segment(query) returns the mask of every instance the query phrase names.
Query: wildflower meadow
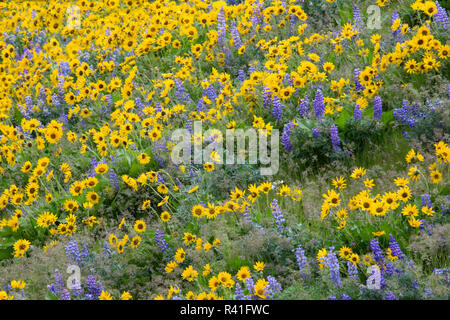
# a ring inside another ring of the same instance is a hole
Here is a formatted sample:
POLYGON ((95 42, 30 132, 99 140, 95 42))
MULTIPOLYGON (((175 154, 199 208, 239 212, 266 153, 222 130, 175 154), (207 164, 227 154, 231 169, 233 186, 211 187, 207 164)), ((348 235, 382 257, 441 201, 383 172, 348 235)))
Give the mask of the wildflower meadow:
POLYGON ((192 0, 133 0, 15 1, 0 1, 0 300, 449 300, 450 289, 450 197, 449 174, 450 100, 449 25, 450 2, 446 0, 238 0, 234 1, 192 0))

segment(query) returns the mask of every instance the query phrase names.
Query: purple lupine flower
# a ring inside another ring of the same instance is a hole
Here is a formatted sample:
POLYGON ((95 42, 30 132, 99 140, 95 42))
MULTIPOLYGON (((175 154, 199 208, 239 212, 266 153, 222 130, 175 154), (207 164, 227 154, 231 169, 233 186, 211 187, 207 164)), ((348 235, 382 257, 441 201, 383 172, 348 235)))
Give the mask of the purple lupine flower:
POLYGON ((286 86, 293 86, 293 84, 290 76, 287 72, 283 77, 283 85, 286 86))
POLYGON ((382 264, 384 261, 382 251, 379 245, 378 239, 374 238, 370 240, 370 247, 372 251, 374 254, 375 261, 380 264, 382 264))
POLYGON ((187 131, 191 134, 193 134, 192 121, 190 119, 186 119, 188 120, 185 120, 185 127, 187 131))
POLYGON ((270 205, 272 212, 272 214, 276 221, 277 227, 280 230, 282 230, 286 227, 283 225, 286 220, 285 220, 284 216, 279 207, 278 202, 275 198, 270 205))
POLYGON ((382 102, 381 97, 377 96, 375 96, 374 100, 374 104, 373 119, 378 120, 382 119, 381 118, 382 112, 382 102))
POLYGON ((97 282, 96 281, 93 275, 89 275, 87 278, 86 282, 88 291, 89 296, 90 295, 94 298, 98 298, 103 290, 103 289, 102 285, 97 282))
POLYGON ((449 19, 447 14, 446 9, 441 6, 438 1, 435 1, 437 12, 434 16, 434 18, 442 27, 442 28, 446 30, 449 23, 449 19))
POLYGON ((61 294, 61 293, 64 288, 64 283, 61 274, 58 269, 55 269, 54 274, 54 281, 55 281, 53 286, 54 290, 53 292, 57 295, 61 294))
POLYGON ((60 61, 60 73, 64 76, 65 76, 69 75, 70 71, 71 71, 69 62, 64 61, 60 61))
POLYGON ((422 194, 421 199, 422 206, 432 207, 430 195, 426 193, 424 194, 422 194))
POLYGON ((210 84, 207 89, 207 94, 209 99, 213 101, 215 101, 217 99, 217 95, 214 87, 212 84, 210 84))
POLYGON ((183 84, 182 80, 178 78, 175 78, 174 81, 177 88, 176 92, 176 96, 179 103, 182 103, 190 100, 187 98, 187 94, 183 84))
POLYGON ((268 109, 270 106, 272 98, 271 97, 271 92, 269 87, 265 86, 264 85, 262 93, 263 95, 263 104, 264 108, 268 109))
POLYGON ((395 267, 393 263, 391 262, 387 262, 386 264, 386 268, 385 273, 389 274, 387 275, 392 275, 395 271, 395 267))
POLYGON ((386 300, 397 300, 397 299, 394 294, 390 291, 388 291, 385 296, 386 300))
POLYGON ((85 243, 82 248, 81 255, 84 258, 89 258, 90 254, 89 249, 89 247, 87 243, 85 243))
POLYGON ((28 111, 32 111, 31 110, 33 106, 33 100, 31 96, 26 96, 24 100, 25 100, 25 104, 28 111))
POLYGON ((344 293, 341 294, 341 299, 344 300, 352 300, 350 296, 344 293))
POLYGON ((65 92, 64 91, 65 80, 63 76, 59 75, 58 75, 57 80, 58 84, 58 88, 61 92, 65 92))
POLYGON ((442 275, 447 274, 450 270, 450 268, 441 269, 435 268, 434 268, 432 272, 434 274, 438 274, 442 275))
POLYGON ((253 294, 254 292, 254 281, 252 277, 248 277, 250 278, 246 278, 244 282, 250 294, 253 294))
POLYGON ((200 112, 205 111, 205 109, 203 107, 203 102, 204 104, 203 98, 204 97, 200 98, 197 104, 197 111, 200 112))
POLYGON ((360 75, 361 71, 359 68, 355 68, 353 73, 354 77, 355 90, 358 91, 360 91, 364 89, 364 88, 361 84, 359 80, 360 75))
POLYGON ((252 20, 251 18, 252 26, 252 35, 254 35, 256 31, 256 28, 259 23, 259 18, 258 20, 259 12, 256 2, 252 4, 252 20))
POLYGON ((233 40, 234 45, 236 49, 237 49, 241 48, 242 44, 242 42, 240 38, 239 33, 236 27, 234 25, 231 29, 231 33, 233 40))
POLYGON ((64 300, 71 300, 71 297, 69 291, 67 289, 63 289, 62 293, 61 294, 61 299, 64 300))
POLYGON ((77 297, 82 296, 83 292, 81 285, 79 282, 80 281, 75 280, 76 284, 75 282, 74 285, 72 289, 72 295, 73 293, 74 297, 77 297))
POLYGON ((307 261, 307 259, 305 255, 305 252, 301 246, 302 245, 299 245, 295 252, 296 256, 296 258, 299 269, 302 273, 302 277, 305 278, 304 273, 302 272, 306 265, 307 261))
POLYGON ((245 80, 246 79, 244 70, 240 69, 238 71, 238 77, 237 77, 240 82, 244 82, 245 80))
POLYGON ((226 28, 225 13, 223 8, 222 6, 218 13, 217 18, 218 38, 218 42, 221 47, 224 44, 225 40, 226 32, 226 28))
POLYGON ((419 285, 419 284, 417 280, 414 280, 414 281, 411 287, 414 289, 415 289, 420 286, 419 285))
POLYGON ((398 257, 400 259, 406 258, 406 256, 402 251, 395 238, 391 235, 390 236, 390 241, 389 246, 391 250, 393 255, 398 257))
POLYGON ((103 250, 102 252, 103 256, 108 257, 111 255, 111 252, 109 244, 105 241, 103 246, 103 250))
POLYGON ((161 172, 157 172, 157 181, 162 184, 166 184, 165 183, 163 176, 159 173, 161 172))
POLYGON ((331 247, 328 254, 326 255, 325 259, 325 263, 326 265, 329 269, 330 273, 330 277, 333 282, 336 286, 341 286, 342 284, 340 277, 339 268, 339 262, 337 257, 333 250, 335 248, 331 247))
POLYGON ((359 9, 356 5, 354 5, 353 14, 353 21, 354 21, 356 26, 360 29, 363 27, 363 21, 361 15, 361 13, 359 9))
POLYGON ((309 101, 307 95, 305 95, 304 99, 301 99, 299 107, 299 111, 300 117, 306 117, 308 115, 309 111, 309 101))
POLYGON ((406 262, 406 264, 409 268, 413 269, 415 266, 415 265, 414 261, 410 260, 406 262))
POLYGON ((354 119, 357 121, 361 121, 362 117, 362 112, 359 104, 356 104, 354 110, 354 119))
POLYGON ((245 222, 248 224, 251 224, 252 222, 251 216, 247 205, 246 208, 245 207, 243 214, 242 212, 242 216, 245 218, 245 222))
POLYGON ((94 177, 96 175, 95 168, 97 165, 101 163, 102 162, 97 162, 96 158, 94 156, 91 158, 90 165, 89 177, 94 177))
POLYGON ((163 252, 168 248, 168 244, 165 239, 164 237, 164 233, 158 229, 155 233, 155 239, 160 250, 163 252))
POLYGON ((328 300, 337 300, 337 297, 333 295, 330 295, 328 298, 328 300))
POLYGON ((292 151, 292 146, 290 142, 290 136, 292 133, 292 127, 296 125, 291 121, 290 121, 284 126, 281 140, 281 141, 284 147, 288 152, 292 151))
POLYGON ((143 103, 141 98, 140 97, 136 97, 135 100, 134 100, 138 110, 141 112, 142 112, 142 111, 145 107, 144 103, 143 103))
POLYGON ((320 136, 320 134, 319 129, 315 128, 312 128, 312 131, 314 138, 318 139, 320 136))
POLYGON ((350 278, 354 278, 357 279, 358 277, 358 271, 356 265, 350 261, 347 261, 347 267, 348 273, 350 278))
POLYGON ((55 107, 61 106, 60 105, 61 103, 57 94, 55 93, 53 94, 52 95, 52 102, 55 107))
POLYGON ((268 296, 269 299, 273 299, 274 295, 277 293, 282 291, 282 287, 281 286, 278 282, 275 277, 269 276, 268 275, 267 279, 269 283, 268 287, 270 288, 268 296))
POLYGON ((275 119, 279 121, 282 117, 282 105, 278 95, 273 95, 272 103, 273 107, 273 108, 272 112, 275 119))
POLYGON ((317 119, 320 120, 324 114, 325 108, 324 102, 324 98, 321 90, 319 89, 318 89, 315 96, 314 103, 314 111, 317 119))
POLYGON ((105 94, 106 103, 107 101, 107 106, 110 107, 113 105, 113 98, 111 94, 107 94, 106 96, 105 94))
POLYGON ((64 248, 66 253, 66 257, 72 262, 76 263, 78 265, 82 265, 84 261, 84 257, 85 255, 79 252, 79 248, 76 240, 72 239, 71 238, 69 242, 64 248))
POLYGON ((256 72, 256 68, 254 66, 250 66, 249 69, 249 73, 250 75, 255 72, 256 72))
POLYGON ((117 175, 114 170, 114 169, 111 168, 109 171, 109 177, 111 186, 114 187, 115 193, 118 193, 120 188, 119 189, 119 184, 117 175))
POLYGON ((235 293, 234 298, 237 300, 241 300, 244 296, 244 292, 240 284, 238 282, 235 286, 235 293))
POLYGON ((338 134, 338 128, 334 123, 330 128, 330 136, 332 144, 334 150, 340 150, 339 144, 340 146, 340 140, 338 134))

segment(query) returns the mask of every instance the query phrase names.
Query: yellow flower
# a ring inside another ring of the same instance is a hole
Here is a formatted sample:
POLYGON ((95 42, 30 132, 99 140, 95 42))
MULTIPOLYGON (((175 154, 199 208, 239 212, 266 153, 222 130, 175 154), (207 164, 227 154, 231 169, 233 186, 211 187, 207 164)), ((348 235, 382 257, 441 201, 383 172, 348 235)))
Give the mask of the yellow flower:
POLYGON ((165 268, 166 273, 170 273, 174 271, 174 270, 178 265, 175 261, 171 261, 168 263, 167 264, 165 268))
POLYGON ((203 267, 204 269, 202 273, 203 276, 206 276, 210 274, 211 273, 211 269, 210 264, 207 264, 203 267))
POLYGON ((420 226, 421 224, 422 226, 422 222, 419 220, 414 219, 416 218, 410 218, 412 219, 408 219, 408 222, 411 227, 416 228, 420 226))
POLYGON ((366 169, 359 167, 361 168, 358 168, 354 169, 350 177, 354 179, 356 179, 360 178, 366 174, 366 169))
POLYGON ((141 242, 141 238, 140 236, 136 236, 132 238, 130 245, 133 249, 137 248, 141 242))
POLYGON ((138 157, 138 159, 141 165, 142 164, 146 164, 150 162, 150 157, 145 153, 141 153, 138 157))
POLYGON ((192 215, 197 218, 200 218, 205 214, 206 210, 202 205, 198 204, 199 205, 195 205, 192 209, 192 215))
POLYGON ((121 296, 121 300, 128 300, 132 299, 132 298, 131 294, 127 291, 126 291, 124 292, 123 292, 121 296))
POLYGON ((100 300, 112 300, 112 297, 110 293, 106 291, 102 290, 102 291, 99 297, 97 298, 100 300))
POLYGON ((208 162, 207 162, 203 164, 205 171, 210 172, 214 170, 215 168, 215 167, 214 163, 208 162))
POLYGON ((161 202, 158 203, 157 206, 160 207, 166 203, 169 199, 169 196, 165 196, 161 201, 161 202))
POLYGON ((431 172, 430 173, 431 180, 433 184, 435 184, 439 183, 442 179, 442 175, 439 170, 436 169, 431 172))
POLYGON ((192 188, 188 191, 189 194, 193 193, 198 190, 199 186, 198 185, 192 188))
POLYGON ((339 250, 339 254, 342 258, 347 259, 350 257, 353 252, 352 252, 351 248, 344 246, 339 250))
POLYGON ((177 263, 182 263, 185 259, 185 252, 183 248, 179 248, 176 252, 175 255, 175 259, 177 263))
POLYGON ((122 227, 125 221, 125 217, 124 216, 119 224, 118 229, 120 230, 122 227))
POLYGON ((161 213, 160 217, 163 222, 168 222, 171 218, 171 216, 169 212, 167 211, 165 211, 161 213))
POLYGON ((432 207, 425 206, 421 208, 421 211, 425 214, 429 216, 433 216, 435 212, 432 207))
POLYGON ((15 242, 13 246, 14 250, 14 256, 19 258, 24 256, 25 252, 29 249, 31 244, 30 241, 29 241, 25 239, 20 239, 15 242))
POLYGON ((145 200, 142 205, 141 208, 141 210, 146 210, 150 205, 151 201, 149 200, 145 200))
POLYGON ((265 289, 268 285, 269 283, 264 279, 259 279, 255 285, 254 288, 255 295, 263 299, 266 299, 266 294, 265 289))
POLYGON ((97 166, 95 168, 95 172, 98 174, 103 174, 107 172, 109 168, 107 164, 99 163, 101 164, 97 164, 97 166))
POLYGON ((20 280, 16 281, 17 280, 12 280, 11 282, 11 286, 13 289, 22 290, 26 285, 26 283, 25 282, 20 280))
POLYGON ((341 177, 337 177, 332 181, 332 185, 337 188, 341 190, 344 190, 346 187, 346 181, 344 177, 340 176, 341 177))
POLYGON ((372 187, 373 189, 374 183, 373 179, 368 179, 368 177, 365 181, 364 179, 364 184, 367 188, 371 189, 372 187))
POLYGON ((265 263, 260 261, 257 261, 253 266, 253 267, 256 271, 261 272, 263 271, 265 267, 265 263))
POLYGON ((137 220, 134 225, 134 230, 139 233, 141 233, 145 232, 146 228, 146 224, 145 221, 141 220, 137 220))
POLYGON ((182 272, 182 276, 181 274, 183 280, 187 280, 190 282, 192 282, 198 275, 198 271, 197 271, 194 269, 193 269, 192 265, 190 265, 182 272))
POLYGON ((251 276, 249 268, 246 266, 242 266, 237 273, 237 279, 243 282, 248 278, 251 276))

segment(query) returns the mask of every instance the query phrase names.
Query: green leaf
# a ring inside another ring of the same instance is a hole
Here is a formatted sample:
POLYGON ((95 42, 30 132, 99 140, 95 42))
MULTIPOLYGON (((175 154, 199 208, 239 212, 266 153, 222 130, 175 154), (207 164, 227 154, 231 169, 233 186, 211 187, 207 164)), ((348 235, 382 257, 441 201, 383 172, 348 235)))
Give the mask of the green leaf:
POLYGON ((393 121, 394 117, 393 114, 393 110, 391 110, 387 112, 383 112, 383 113, 381 117, 381 121, 382 123, 387 124, 392 121, 393 121))
POLYGON ((341 130, 345 130, 346 124, 347 121, 351 118, 352 114, 350 110, 346 108, 344 108, 341 112, 339 116, 336 120, 335 122, 339 129, 341 130))
POLYGON ((45 297, 45 300, 59 300, 59 299, 53 292, 49 291, 48 291, 45 297))
POLYGON ((10 248, 4 249, 0 249, 0 261, 3 260, 9 259, 13 257, 12 251, 13 253, 13 249, 11 246, 10 248))

